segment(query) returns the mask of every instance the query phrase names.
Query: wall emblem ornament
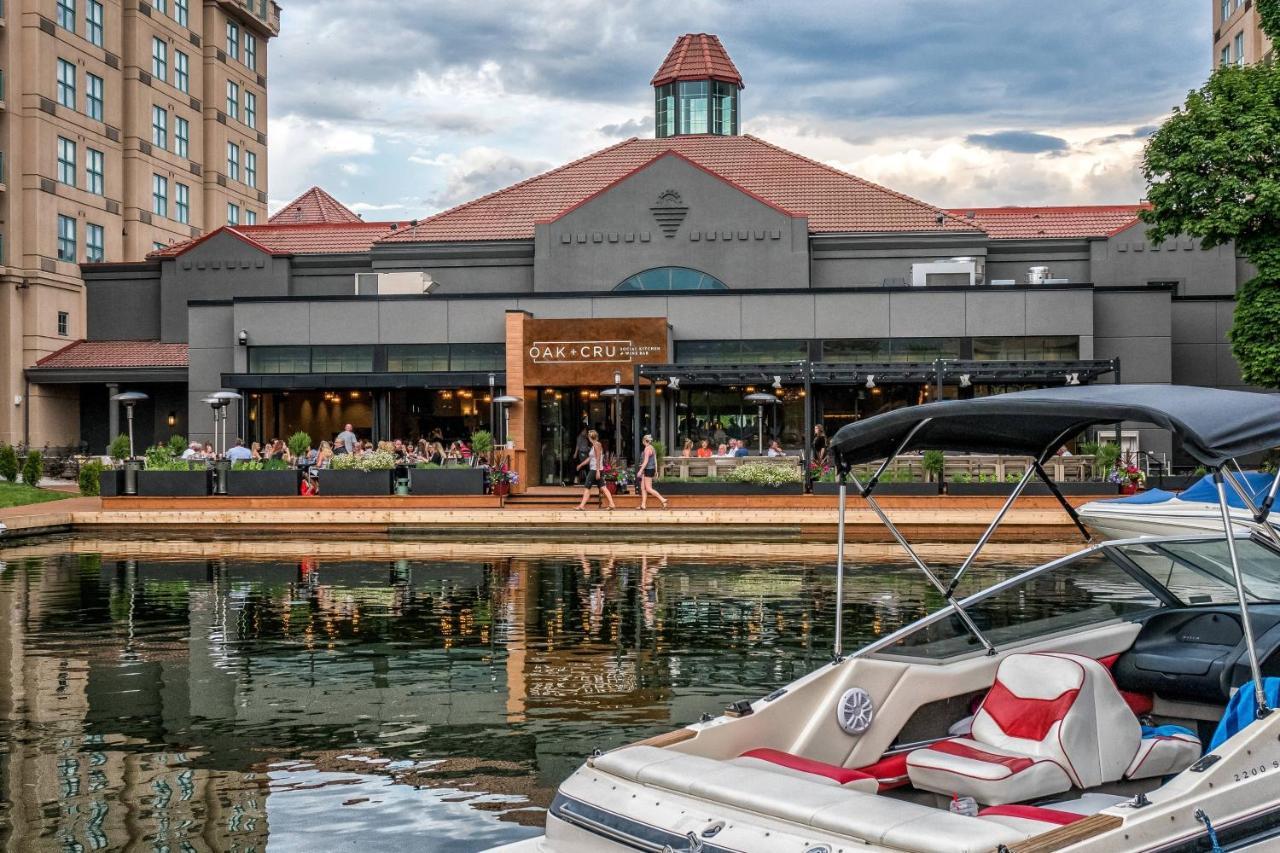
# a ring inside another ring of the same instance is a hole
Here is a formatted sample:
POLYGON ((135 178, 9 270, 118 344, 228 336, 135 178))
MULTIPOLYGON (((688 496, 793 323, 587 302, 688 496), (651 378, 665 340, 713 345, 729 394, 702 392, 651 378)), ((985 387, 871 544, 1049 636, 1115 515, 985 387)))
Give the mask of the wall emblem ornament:
POLYGON ((679 193, 673 189, 666 189, 659 195, 655 204, 650 210, 658 224, 667 238, 673 238, 687 215, 688 208, 684 203, 679 193))

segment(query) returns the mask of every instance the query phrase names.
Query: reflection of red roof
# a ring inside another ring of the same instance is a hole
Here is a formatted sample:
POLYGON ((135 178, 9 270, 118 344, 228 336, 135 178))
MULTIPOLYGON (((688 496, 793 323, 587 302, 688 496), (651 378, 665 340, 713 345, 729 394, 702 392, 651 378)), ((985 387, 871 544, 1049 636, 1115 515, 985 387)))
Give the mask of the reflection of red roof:
POLYGON ((88 341, 80 340, 38 360, 35 366, 39 368, 153 368, 188 367, 188 345, 184 343, 168 343, 151 340, 112 340, 88 341))
POLYGON ((408 226, 401 223, 359 221, 354 223, 327 223, 279 224, 224 226, 197 239, 173 245, 151 253, 148 257, 176 257, 220 233, 227 232, 268 254, 277 255, 306 254, 332 254, 368 251, 377 240, 397 228, 408 226))
POLYGON ((338 223, 361 222, 360 217, 319 187, 312 187, 268 219, 270 224, 322 223, 338 223))
POLYGON ((656 139, 633 138, 543 174, 430 217, 415 226, 386 235, 380 243, 523 239, 532 238, 536 222, 552 220, 588 197, 668 151, 675 152, 717 176, 772 205, 808 218, 811 233, 869 232, 923 232, 979 230, 977 226, 917 200, 750 136, 693 135, 656 139))
POLYGON ((677 40, 651 81, 653 87, 680 80, 700 80, 713 79, 731 83, 741 88, 745 88, 742 78, 717 36, 703 33, 682 35, 677 40))
POLYGON ((1138 212, 1150 205, 1140 204, 1124 205, 1033 207, 960 208, 949 211, 953 215, 963 217, 986 232, 993 239, 1078 238, 1108 236, 1138 221, 1138 212))

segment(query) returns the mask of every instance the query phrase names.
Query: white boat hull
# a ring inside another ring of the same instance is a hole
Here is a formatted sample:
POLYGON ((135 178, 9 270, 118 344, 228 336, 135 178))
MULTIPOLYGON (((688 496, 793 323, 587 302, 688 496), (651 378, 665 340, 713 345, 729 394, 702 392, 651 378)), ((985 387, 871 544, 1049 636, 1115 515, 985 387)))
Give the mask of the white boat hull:
MULTIPOLYGON (((1219 507, 1215 504, 1175 500, 1155 504, 1131 504, 1113 501, 1094 501, 1078 507, 1077 512, 1085 524, 1107 538, 1116 539, 1157 536, 1166 537, 1205 534, 1221 534, 1223 526, 1219 507)), ((1231 513, 1236 533, 1247 534, 1250 529, 1251 514, 1245 510, 1232 508, 1231 513)))

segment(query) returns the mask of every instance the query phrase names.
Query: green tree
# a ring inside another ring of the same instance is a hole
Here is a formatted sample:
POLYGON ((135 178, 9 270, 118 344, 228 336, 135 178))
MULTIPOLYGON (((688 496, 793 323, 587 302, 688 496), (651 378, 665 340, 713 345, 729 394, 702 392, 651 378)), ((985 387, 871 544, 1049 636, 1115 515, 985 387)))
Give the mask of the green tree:
POLYGON ((78 476, 78 482, 80 493, 86 496, 98 496, 100 492, 100 476, 106 468, 100 460, 92 459, 82 464, 78 476))
POLYGON ((22 473, 23 482, 30 486, 38 488, 39 482, 43 475, 43 456, 41 452, 37 450, 29 450, 23 464, 22 473))
POLYGON ((9 482, 16 482, 19 470, 19 463, 17 454, 15 449, 12 445, 4 444, 0 446, 0 477, 9 482))
POLYGON ((119 434, 111 442, 108 449, 108 455, 113 459, 122 461, 129 457, 129 447, 130 443, 128 435, 124 434, 119 434))
MULTIPOLYGON (((1148 142, 1142 163, 1151 209, 1143 212, 1152 243, 1182 234, 1199 238, 1204 249, 1231 243, 1256 269, 1258 274, 1239 289, 1230 341, 1247 383, 1280 389, 1280 144, 1280 66, 1270 62, 1247 66, 1219 66, 1201 89, 1190 92, 1185 102, 1148 142)), ((1258 7, 1264 30, 1280 44, 1280 0, 1260 0, 1258 7)))

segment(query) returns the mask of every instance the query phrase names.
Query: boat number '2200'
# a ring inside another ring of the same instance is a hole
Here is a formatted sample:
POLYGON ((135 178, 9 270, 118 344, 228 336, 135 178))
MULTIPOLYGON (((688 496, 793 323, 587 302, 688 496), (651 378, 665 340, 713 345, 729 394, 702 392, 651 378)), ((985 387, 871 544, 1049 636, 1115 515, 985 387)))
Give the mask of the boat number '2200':
POLYGON ((1280 769, 1280 760, 1273 760, 1270 766, 1265 764, 1254 767, 1244 769, 1233 774, 1235 782, 1242 782, 1258 776, 1264 773, 1269 769, 1280 769))

